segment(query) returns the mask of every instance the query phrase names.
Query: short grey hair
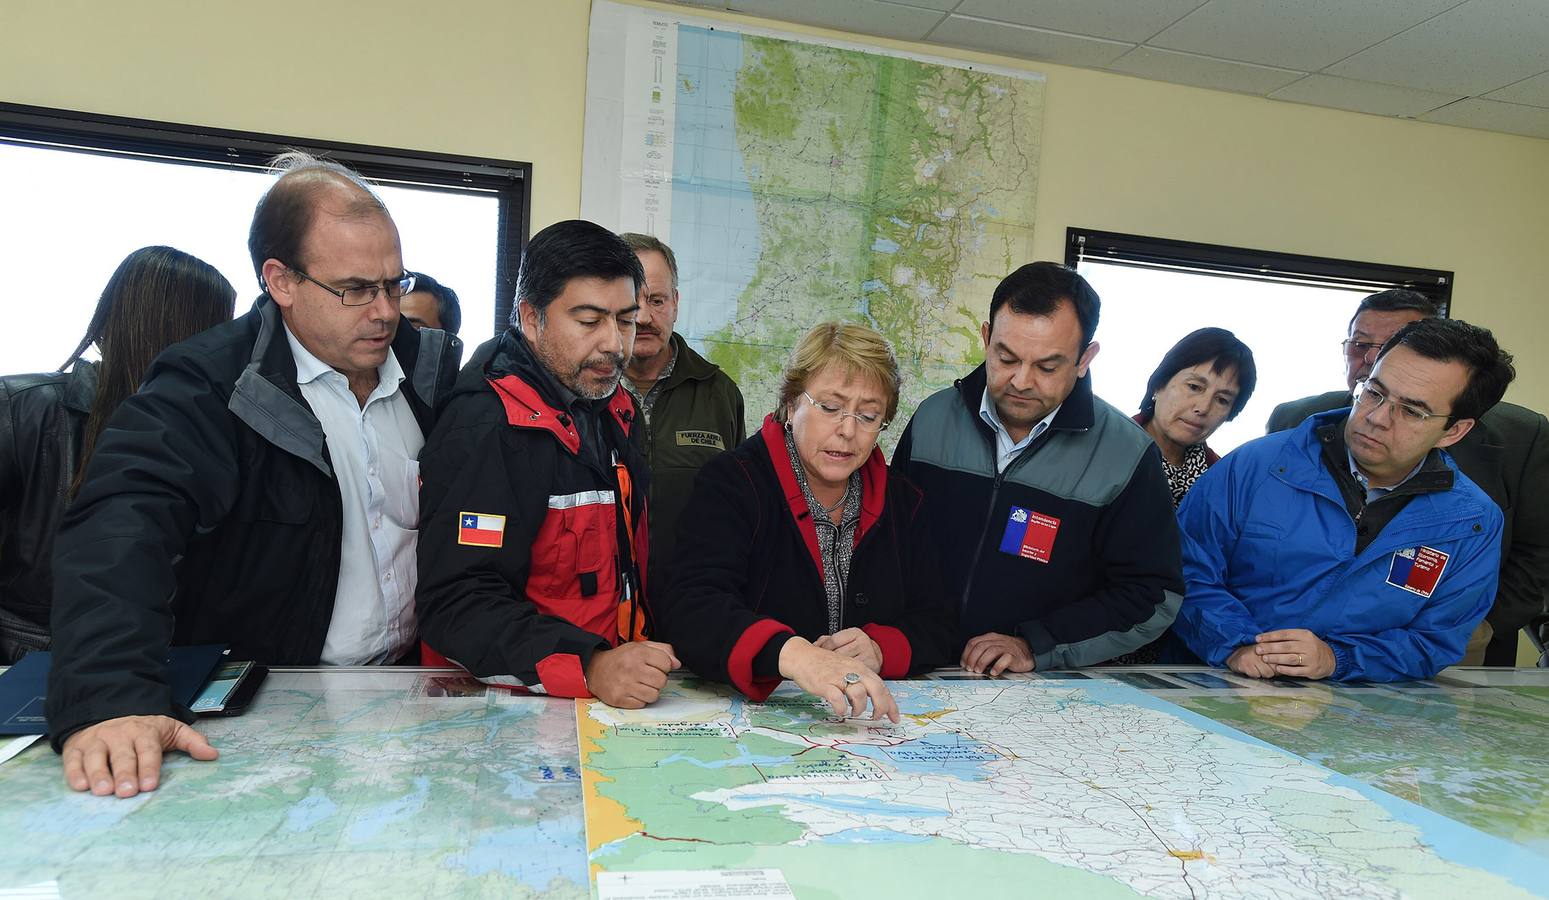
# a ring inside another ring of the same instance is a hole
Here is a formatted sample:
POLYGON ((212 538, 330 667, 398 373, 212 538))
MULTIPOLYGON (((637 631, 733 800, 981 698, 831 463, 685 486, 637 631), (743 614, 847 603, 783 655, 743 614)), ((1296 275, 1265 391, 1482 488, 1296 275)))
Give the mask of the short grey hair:
POLYGON ((679 281, 677 264, 674 253, 668 245, 655 236, 641 233, 623 232, 619 236, 637 255, 643 252, 656 252, 661 254, 667 262, 671 275, 673 289, 677 290, 679 281))

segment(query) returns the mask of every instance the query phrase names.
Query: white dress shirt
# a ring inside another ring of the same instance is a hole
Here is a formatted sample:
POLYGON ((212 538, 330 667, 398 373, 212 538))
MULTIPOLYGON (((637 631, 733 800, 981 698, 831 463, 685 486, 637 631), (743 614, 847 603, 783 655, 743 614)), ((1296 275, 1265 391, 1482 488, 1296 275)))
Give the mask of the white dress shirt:
POLYGON ((987 389, 982 394, 980 416, 993 430, 996 436, 996 458, 997 472, 1003 472, 1010 463, 1044 431, 1048 428, 1062 405, 1056 407, 1033 427, 1021 441, 1015 441, 1002 422, 987 389))
POLYGON ((360 665, 392 663, 409 649, 416 635, 414 596, 417 578, 416 551, 419 502, 418 455, 425 440, 400 385, 406 377, 392 350, 378 370, 379 381, 363 408, 350 389, 347 377, 316 358, 286 328, 286 335, 296 362, 298 387, 322 426, 342 501, 343 522, 338 583, 332 616, 320 660, 328 665, 360 665))

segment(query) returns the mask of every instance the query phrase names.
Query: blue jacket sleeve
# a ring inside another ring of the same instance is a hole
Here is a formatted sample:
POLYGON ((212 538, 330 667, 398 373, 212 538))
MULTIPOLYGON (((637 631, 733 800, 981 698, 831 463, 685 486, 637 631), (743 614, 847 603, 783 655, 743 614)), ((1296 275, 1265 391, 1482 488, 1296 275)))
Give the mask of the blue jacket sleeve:
POLYGON ((1209 665, 1223 667, 1231 653, 1242 645, 1253 643, 1262 630, 1244 603, 1230 591, 1226 582, 1228 563, 1239 536, 1241 503, 1236 500, 1240 491, 1246 494, 1251 488, 1239 484, 1244 476, 1240 452, 1223 458, 1191 487, 1179 511, 1185 588, 1185 597, 1172 628, 1191 650, 1209 665))
POLYGON ((1429 601, 1406 626, 1370 633, 1345 634, 1333 633, 1321 636, 1334 652, 1336 667, 1331 678, 1341 681, 1389 681, 1430 678, 1446 667, 1460 662, 1474 629, 1490 609, 1497 591, 1503 518, 1498 508, 1490 510, 1485 538, 1470 541, 1453 563, 1457 568, 1445 574, 1429 601))

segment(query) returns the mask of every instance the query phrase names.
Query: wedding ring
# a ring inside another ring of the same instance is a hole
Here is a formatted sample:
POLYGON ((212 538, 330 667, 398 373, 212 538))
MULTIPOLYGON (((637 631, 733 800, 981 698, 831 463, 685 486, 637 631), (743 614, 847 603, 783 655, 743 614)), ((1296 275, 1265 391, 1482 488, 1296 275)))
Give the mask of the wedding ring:
POLYGON ((1304 665, 1304 658, 1302 654, 1297 654, 1297 664, 1299 667, 1304 665))
POLYGON ((856 673, 852 672, 844 674, 844 681, 846 685, 853 685, 861 682, 861 676, 856 673))

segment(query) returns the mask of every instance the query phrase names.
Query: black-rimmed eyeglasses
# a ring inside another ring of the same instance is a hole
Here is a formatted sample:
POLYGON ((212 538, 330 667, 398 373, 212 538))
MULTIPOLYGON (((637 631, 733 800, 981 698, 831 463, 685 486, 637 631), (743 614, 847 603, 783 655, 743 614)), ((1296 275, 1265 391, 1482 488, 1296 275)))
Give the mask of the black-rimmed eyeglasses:
POLYGON ((375 302, 379 293, 385 292, 390 299, 399 300, 406 294, 412 293, 417 279, 415 274, 407 272, 400 277, 382 282, 337 289, 317 280, 299 268, 286 267, 293 273, 336 296, 344 306, 351 307, 368 305, 375 302))

